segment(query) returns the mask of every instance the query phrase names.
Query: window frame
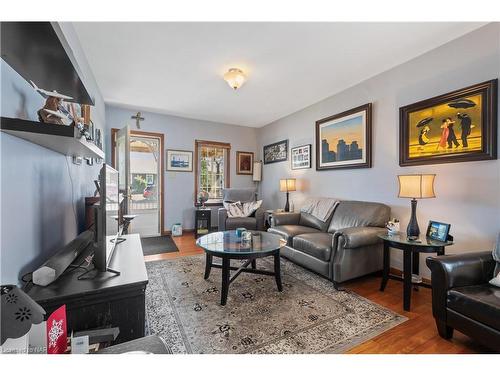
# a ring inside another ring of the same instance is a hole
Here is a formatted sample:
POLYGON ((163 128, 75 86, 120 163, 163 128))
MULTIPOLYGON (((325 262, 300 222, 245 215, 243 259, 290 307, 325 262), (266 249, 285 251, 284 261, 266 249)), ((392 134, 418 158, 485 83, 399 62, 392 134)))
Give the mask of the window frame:
MULTIPOLYGON (((226 189, 230 187, 230 174, 231 144, 222 142, 215 141, 199 140, 195 140, 194 170, 195 174, 194 183, 194 203, 197 204, 197 197, 199 189, 199 177, 200 169, 199 148, 204 146, 207 147, 213 147, 225 149, 226 153, 227 153, 225 166, 224 169, 224 184, 223 189, 226 189)), ((223 206, 222 200, 214 202, 208 202, 204 204, 207 206, 223 206)))

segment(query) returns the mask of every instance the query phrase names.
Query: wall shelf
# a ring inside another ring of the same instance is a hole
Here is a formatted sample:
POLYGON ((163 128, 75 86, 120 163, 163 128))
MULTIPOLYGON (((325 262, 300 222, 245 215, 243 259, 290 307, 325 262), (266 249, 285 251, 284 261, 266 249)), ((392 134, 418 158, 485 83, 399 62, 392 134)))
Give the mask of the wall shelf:
POLYGON ((50 91, 55 90, 63 94, 71 96, 76 103, 94 105, 94 101, 85 86, 73 62, 74 58, 71 50, 63 45, 56 31, 50 22, 1 22, 1 57, 6 62, 27 81, 31 80, 39 87, 50 91))
POLYGON ((15 136, 68 156, 78 156, 92 158, 99 158, 104 159, 104 152, 96 146, 93 142, 87 141, 84 137, 80 137, 79 131, 73 126, 68 126, 44 123, 12 118, 0 117, 0 130, 5 133, 15 136))

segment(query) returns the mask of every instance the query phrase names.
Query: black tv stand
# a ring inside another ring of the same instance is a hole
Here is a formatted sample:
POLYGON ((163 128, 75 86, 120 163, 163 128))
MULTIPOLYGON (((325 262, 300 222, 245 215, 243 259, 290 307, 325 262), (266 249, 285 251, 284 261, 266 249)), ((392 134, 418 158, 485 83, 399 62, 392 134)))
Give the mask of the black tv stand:
POLYGON ((98 271, 92 278, 77 279, 88 270, 75 269, 60 276, 56 281, 45 287, 35 285, 25 292, 38 303, 50 314, 64 304, 66 305, 67 323, 68 332, 94 329, 106 327, 119 327, 120 333, 114 343, 120 343, 143 337, 145 332, 145 291, 148 280, 140 238, 138 234, 122 236, 128 240, 118 245, 109 265, 112 270, 108 269, 113 275, 98 271))

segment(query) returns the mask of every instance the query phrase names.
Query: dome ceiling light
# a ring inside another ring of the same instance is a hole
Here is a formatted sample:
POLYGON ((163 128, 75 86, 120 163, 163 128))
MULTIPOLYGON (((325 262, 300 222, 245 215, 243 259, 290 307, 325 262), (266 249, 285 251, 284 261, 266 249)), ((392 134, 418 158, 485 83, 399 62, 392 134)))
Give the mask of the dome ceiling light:
POLYGON ((229 84, 229 86, 235 90, 239 88, 244 84, 246 80, 246 76, 241 69, 235 68, 231 68, 225 73, 223 77, 225 81, 229 84))

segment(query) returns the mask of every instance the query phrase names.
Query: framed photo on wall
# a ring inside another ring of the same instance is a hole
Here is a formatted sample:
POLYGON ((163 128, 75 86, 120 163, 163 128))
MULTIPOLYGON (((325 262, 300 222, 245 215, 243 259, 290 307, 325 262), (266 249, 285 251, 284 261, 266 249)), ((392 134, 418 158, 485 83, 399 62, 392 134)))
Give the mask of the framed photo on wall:
POLYGON ((412 104, 400 108, 400 147, 399 152, 400 166, 420 165, 497 159, 497 100, 498 80, 494 79, 412 104))
POLYGON ((288 139, 282 141, 276 142, 272 144, 266 145, 263 148, 264 160, 264 164, 268 164, 278 162, 284 161, 288 160, 288 139))
POLYGON ((372 106, 371 102, 347 111, 316 121, 316 170, 361 168, 371 168, 371 148, 372 106))
POLYGON ((188 172, 193 172, 193 151, 178 150, 174 150, 168 149, 170 150, 166 150, 166 161, 167 159, 166 168, 167 171, 188 172))
POLYGON ((252 175, 253 173, 253 168, 254 154, 253 152, 237 151, 236 154, 236 173, 239 175, 252 175))
POLYGON ((291 149, 291 170, 304 169, 311 168, 311 152, 312 144, 307 144, 309 145, 304 145, 292 148, 291 149))

